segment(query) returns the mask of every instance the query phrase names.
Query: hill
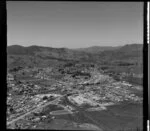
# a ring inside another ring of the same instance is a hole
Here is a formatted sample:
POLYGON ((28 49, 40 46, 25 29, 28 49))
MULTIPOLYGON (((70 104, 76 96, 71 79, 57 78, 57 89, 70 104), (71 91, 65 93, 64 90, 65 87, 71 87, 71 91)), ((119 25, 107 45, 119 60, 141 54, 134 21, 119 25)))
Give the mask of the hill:
POLYGON ((112 50, 118 49, 122 46, 111 47, 113 46, 91 46, 93 47, 83 48, 74 49, 77 51, 81 51, 89 53, 93 53, 94 54, 99 53, 103 51, 112 50))
MULTIPOLYGON (((9 46, 7 48, 7 52, 8 56, 7 58, 8 66, 17 66, 22 65, 20 66, 32 65, 36 66, 43 65, 51 65, 54 63, 71 61, 84 62, 91 62, 100 64, 111 65, 125 65, 123 66, 130 65, 142 65, 142 57, 143 45, 141 44, 132 44, 123 46, 115 47, 100 47, 97 52, 95 50, 95 53, 90 53, 90 51, 82 51, 65 48, 56 48, 37 46, 33 46, 25 47, 17 45, 9 46)), ((95 49, 97 47, 90 47, 89 50, 95 49)))
POLYGON ((127 61, 125 62, 129 61, 131 62, 133 61, 142 62, 142 61, 143 45, 141 44, 133 44, 129 45, 126 45, 114 50, 104 51, 99 54, 99 58, 100 58, 105 61, 106 60, 110 62, 111 61, 127 61))

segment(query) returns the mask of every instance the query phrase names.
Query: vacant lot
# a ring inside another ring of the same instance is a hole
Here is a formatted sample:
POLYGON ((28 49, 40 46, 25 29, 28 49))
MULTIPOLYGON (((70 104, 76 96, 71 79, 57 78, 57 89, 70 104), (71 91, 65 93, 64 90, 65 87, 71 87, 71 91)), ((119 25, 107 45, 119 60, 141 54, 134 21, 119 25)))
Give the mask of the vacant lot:
POLYGON ((127 102, 119 105, 108 106, 108 108, 107 110, 99 111, 95 111, 91 112, 81 111, 77 113, 73 114, 60 115, 55 118, 59 119, 63 119, 73 121, 79 123, 91 123, 98 126, 103 129, 106 130, 110 130, 117 131, 115 130, 126 129, 124 130, 131 129, 135 129, 137 128, 142 129, 143 121, 143 117, 142 106, 143 108, 142 104, 138 104, 128 103, 127 102))

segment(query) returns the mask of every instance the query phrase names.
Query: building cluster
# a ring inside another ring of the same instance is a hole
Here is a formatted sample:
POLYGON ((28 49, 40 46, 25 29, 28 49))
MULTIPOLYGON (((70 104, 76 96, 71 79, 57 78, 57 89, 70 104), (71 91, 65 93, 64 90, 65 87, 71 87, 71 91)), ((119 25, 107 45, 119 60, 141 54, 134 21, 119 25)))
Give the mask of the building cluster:
POLYGON ((28 121, 23 124, 16 125, 16 127, 19 125, 19 128, 25 128, 27 123, 27 128, 32 122, 35 127, 36 123, 52 118, 52 114, 63 114, 67 112, 74 113, 78 108, 75 107, 81 107, 87 106, 86 111, 96 111, 107 110, 107 106, 108 106, 120 103, 124 101, 141 102, 143 99, 129 90, 137 87, 125 81, 119 81, 115 80, 109 75, 101 71, 99 71, 95 65, 82 64, 68 64, 58 68, 36 68, 28 70, 29 69, 23 70, 26 72, 30 72, 30 77, 33 77, 35 79, 34 82, 43 81, 49 81, 56 78, 52 76, 57 76, 61 75, 60 79, 55 80, 55 84, 51 84, 50 86, 46 87, 36 84, 32 82, 20 81, 18 82, 13 74, 8 73, 7 80, 7 95, 8 93, 7 100, 7 121, 10 122, 19 117, 28 113, 30 113, 21 119, 28 121), (42 112, 41 108, 48 105, 49 103, 54 101, 53 105, 54 104, 61 106, 66 111, 57 111, 47 115, 40 113, 42 112), (35 111, 35 109, 39 109, 35 111))
POLYGON ((11 121, 13 119, 18 117, 28 112, 34 110, 32 109, 36 109, 36 108, 41 106, 50 101, 54 100, 56 98, 62 96, 58 94, 37 94, 39 95, 29 96, 21 96, 17 98, 9 99, 11 98, 7 99, 7 105, 10 105, 7 108, 7 117, 8 119, 6 120, 11 121))

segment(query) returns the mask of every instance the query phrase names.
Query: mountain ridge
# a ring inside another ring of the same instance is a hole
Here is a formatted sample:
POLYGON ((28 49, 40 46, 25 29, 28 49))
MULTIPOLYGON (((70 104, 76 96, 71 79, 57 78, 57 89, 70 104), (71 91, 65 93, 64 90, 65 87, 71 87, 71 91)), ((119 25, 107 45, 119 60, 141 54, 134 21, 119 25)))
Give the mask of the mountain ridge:
POLYGON ((35 65, 39 65, 45 62, 45 64, 49 61, 48 63, 52 62, 65 61, 74 61, 89 62, 100 63, 98 64, 107 63, 125 62, 128 63, 141 63, 142 61, 143 45, 141 44, 128 44, 130 45, 126 45, 113 49, 108 49, 101 51, 99 51, 92 53, 90 51, 88 52, 65 48, 56 48, 39 46, 35 46, 35 45, 27 47, 16 45, 8 46, 7 49, 8 66, 17 65, 17 63, 25 66, 26 64, 29 65, 35 63, 37 64, 35 65), (25 64, 20 64, 23 63, 25 64), (32 56, 32 60, 31 58, 32 56))

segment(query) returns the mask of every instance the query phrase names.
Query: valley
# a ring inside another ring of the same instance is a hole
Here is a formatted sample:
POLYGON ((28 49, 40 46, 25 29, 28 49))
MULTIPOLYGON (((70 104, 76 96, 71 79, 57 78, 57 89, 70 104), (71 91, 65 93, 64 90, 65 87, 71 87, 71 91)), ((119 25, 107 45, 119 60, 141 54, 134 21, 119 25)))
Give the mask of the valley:
POLYGON ((8 47, 7 54, 8 52, 7 61, 8 61, 7 68, 7 129, 42 129, 87 130, 98 130, 105 131, 112 130, 116 131, 123 130, 137 130, 137 128, 142 131, 143 119, 143 89, 142 84, 143 80, 142 63, 142 46, 137 44, 127 45, 121 47, 99 51, 95 52, 97 53, 86 52, 82 50, 75 50, 63 48, 56 48, 32 46, 30 47, 13 46, 8 47))

